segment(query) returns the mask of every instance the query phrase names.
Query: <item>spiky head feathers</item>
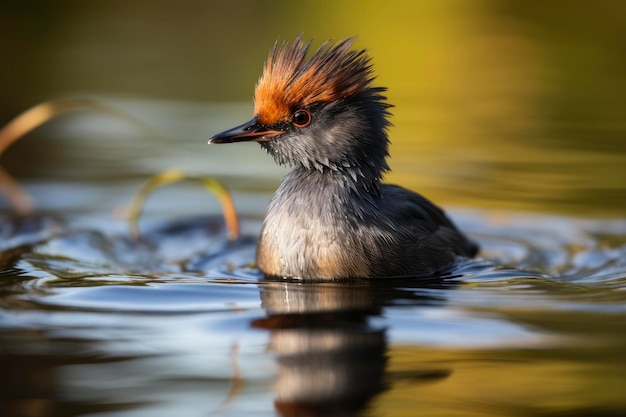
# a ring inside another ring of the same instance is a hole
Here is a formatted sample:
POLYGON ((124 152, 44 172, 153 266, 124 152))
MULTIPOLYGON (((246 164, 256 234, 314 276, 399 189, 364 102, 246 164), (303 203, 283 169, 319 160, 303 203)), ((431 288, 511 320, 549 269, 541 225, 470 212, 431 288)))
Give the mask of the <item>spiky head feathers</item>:
POLYGON ((364 50, 350 50, 355 38, 349 38, 332 45, 328 40, 307 60, 307 55, 311 42, 304 44, 300 36, 292 44, 284 43, 279 46, 277 42, 271 51, 255 90, 255 105, 254 112, 260 123, 270 125, 289 120, 295 111, 322 103, 348 98, 370 88, 373 78, 370 61, 364 50))

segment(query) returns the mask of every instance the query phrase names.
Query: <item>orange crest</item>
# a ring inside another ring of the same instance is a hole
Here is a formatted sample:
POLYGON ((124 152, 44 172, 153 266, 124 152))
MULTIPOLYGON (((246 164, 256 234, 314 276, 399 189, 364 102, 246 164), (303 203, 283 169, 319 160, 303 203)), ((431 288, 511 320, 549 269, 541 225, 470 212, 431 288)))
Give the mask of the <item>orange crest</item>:
POLYGON ((293 112, 319 103, 337 100, 349 97, 370 87, 373 77, 369 60, 364 50, 356 51, 350 50, 355 38, 348 38, 331 46, 327 40, 309 59, 305 59, 311 43, 303 44, 300 35, 291 45, 284 43, 279 47, 277 42, 273 47, 265 64, 263 73, 256 86, 254 112, 260 123, 270 125, 289 120, 293 112))

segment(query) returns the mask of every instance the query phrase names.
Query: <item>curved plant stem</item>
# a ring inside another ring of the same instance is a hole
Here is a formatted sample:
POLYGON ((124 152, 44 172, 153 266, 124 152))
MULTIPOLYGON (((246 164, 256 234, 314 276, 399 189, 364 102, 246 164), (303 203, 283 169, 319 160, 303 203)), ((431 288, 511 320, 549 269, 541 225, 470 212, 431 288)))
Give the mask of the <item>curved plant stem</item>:
POLYGON ((21 215, 28 215, 34 213, 35 207, 32 199, 24 189, 24 188, 20 186, 18 182, 14 180, 10 174, 8 174, 0 165, 0 194, 5 195, 16 212, 21 215))
POLYGON ((134 239, 139 237, 138 221, 143 211, 147 198, 158 188, 183 180, 191 180, 201 184, 218 198, 221 205, 229 239, 234 240, 239 236, 239 225, 238 218, 232 197, 229 192, 221 183, 209 177, 190 175, 179 169, 168 169, 157 174, 150 178, 140 189, 135 195, 128 209, 128 215, 129 233, 134 239))
MULTIPOLYGON (((41 103, 34 106, 21 113, 0 129, 0 157, 14 143, 19 140, 38 127, 53 119, 65 114, 81 111, 88 111, 105 114, 130 123, 138 128, 148 136, 165 143, 160 136, 151 128, 139 120, 123 112, 94 100, 75 98, 67 98, 41 103)), ((0 194, 5 195, 18 214, 31 214, 35 208, 33 201, 27 193, 11 175, 2 169, 0 173, 0 194)))

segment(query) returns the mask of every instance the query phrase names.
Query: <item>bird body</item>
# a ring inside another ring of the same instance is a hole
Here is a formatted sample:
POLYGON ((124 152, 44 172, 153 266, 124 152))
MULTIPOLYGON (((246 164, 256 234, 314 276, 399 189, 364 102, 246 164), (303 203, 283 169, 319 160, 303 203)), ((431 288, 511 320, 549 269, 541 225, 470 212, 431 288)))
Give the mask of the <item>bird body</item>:
POLYGON ((350 50, 354 39, 350 38, 333 45, 325 44, 307 59, 310 42, 304 45, 299 37, 293 44, 274 45, 255 91, 255 117, 245 124, 213 136, 208 143, 229 143, 243 141, 257 141, 279 164, 291 166, 293 170, 288 174, 270 202, 257 247, 257 264, 261 271, 271 276, 326 280, 331 279, 423 275, 433 274, 460 256, 474 256, 478 247, 463 235, 440 209, 418 194, 398 186, 381 184, 382 175, 387 171, 389 113, 383 88, 374 86, 370 62, 364 51, 350 50))

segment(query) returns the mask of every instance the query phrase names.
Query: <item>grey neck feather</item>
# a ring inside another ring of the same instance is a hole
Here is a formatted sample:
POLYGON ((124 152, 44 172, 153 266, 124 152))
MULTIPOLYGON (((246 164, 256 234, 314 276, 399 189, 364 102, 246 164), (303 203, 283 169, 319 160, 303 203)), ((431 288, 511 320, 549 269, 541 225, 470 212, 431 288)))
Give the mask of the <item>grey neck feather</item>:
POLYGON ((307 188, 311 185, 335 188, 337 193, 342 190, 368 198, 379 198, 382 175, 390 169, 386 162, 389 141, 386 130, 390 124, 387 119, 389 105, 385 103, 381 88, 371 88, 347 100, 327 104, 317 109, 314 114, 316 123, 301 131, 295 131, 269 142, 262 142, 261 146, 280 164, 293 166, 294 170, 286 176, 285 181, 294 181, 293 186, 307 188))

